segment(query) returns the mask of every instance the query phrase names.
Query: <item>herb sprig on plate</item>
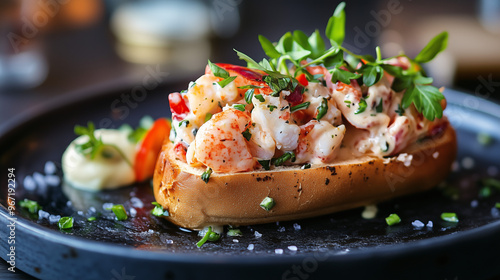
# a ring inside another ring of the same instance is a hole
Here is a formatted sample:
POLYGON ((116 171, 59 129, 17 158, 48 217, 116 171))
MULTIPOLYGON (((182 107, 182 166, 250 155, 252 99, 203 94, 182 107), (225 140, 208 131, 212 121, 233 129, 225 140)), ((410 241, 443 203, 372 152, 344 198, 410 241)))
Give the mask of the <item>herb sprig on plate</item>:
POLYGON ((268 57, 258 62, 241 52, 235 50, 240 59, 246 61, 249 67, 264 71, 267 75, 263 78, 273 91, 273 96, 277 96, 281 90, 293 90, 298 84, 296 77, 304 72, 309 81, 314 81, 318 79, 307 70, 307 66, 321 65, 325 66, 331 74, 333 83, 340 82, 350 84, 352 80, 356 80, 361 85, 371 86, 377 83, 382 78, 384 71, 395 77, 391 88, 397 92, 404 92, 401 106, 403 110, 414 104, 415 108, 429 120, 442 117, 443 112, 440 102, 444 97, 437 87, 432 86, 433 78, 427 77, 421 65, 428 62, 447 47, 448 33, 442 32, 432 39, 420 52, 415 58, 411 58, 404 54, 382 59, 380 47, 376 47, 376 56, 355 54, 342 46, 345 36, 345 3, 341 2, 336 8, 326 27, 325 34, 331 45, 328 49, 319 31, 315 30, 310 36, 299 30, 285 33, 276 44, 259 34, 260 44, 268 57), (406 69, 388 64, 390 60, 404 57, 410 61, 410 67, 406 69), (295 69, 292 75, 289 69, 289 64, 293 65, 295 69))

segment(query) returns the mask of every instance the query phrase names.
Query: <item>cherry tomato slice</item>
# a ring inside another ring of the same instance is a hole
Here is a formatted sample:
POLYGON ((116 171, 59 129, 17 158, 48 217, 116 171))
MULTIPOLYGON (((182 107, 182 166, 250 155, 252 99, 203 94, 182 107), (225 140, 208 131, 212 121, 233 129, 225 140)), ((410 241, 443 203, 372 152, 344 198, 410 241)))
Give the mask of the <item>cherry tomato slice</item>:
POLYGON ((136 181, 140 182, 145 180, 149 178, 153 175, 158 155, 161 149, 163 143, 165 139, 168 139, 170 133, 171 127, 170 123, 167 119, 161 118, 156 120, 153 124, 151 128, 146 134, 136 152, 134 166, 134 170, 136 181))
POLYGON ((180 93, 176 92, 169 94, 168 99, 169 99, 169 103, 171 110, 174 119, 181 120, 185 117, 185 115, 189 113, 189 109, 187 105, 185 100, 180 93))

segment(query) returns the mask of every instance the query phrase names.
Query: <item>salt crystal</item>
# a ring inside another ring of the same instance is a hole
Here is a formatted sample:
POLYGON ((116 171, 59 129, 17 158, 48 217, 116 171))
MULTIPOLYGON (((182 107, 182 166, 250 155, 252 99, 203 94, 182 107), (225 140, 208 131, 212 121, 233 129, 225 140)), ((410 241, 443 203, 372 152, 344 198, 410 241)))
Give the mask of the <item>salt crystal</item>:
POLYGON ((25 177, 23 183, 25 189, 29 191, 32 191, 36 189, 36 183, 32 177, 28 175, 28 176, 25 177))
POLYGON ((416 220, 412 222, 412 225, 416 228, 423 228, 425 226, 424 223, 423 224, 420 220, 416 220))
POLYGON ((261 238, 262 236, 262 234, 257 231, 256 230, 254 234, 256 238, 261 238))
POLYGON ((378 211, 378 209, 376 205, 367 205, 362 213, 362 218, 367 219, 371 219, 375 218, 378 211))
POLYGON ((286 228, 285 230, 285 227, 279 227, 278 230, 278 232, 285 232, 286 228))
POLYGON ((69 199, 66 204, 68 206, 66 207, 71 207, 72 205, 72 203, 69 199))
POLYGON ((235 243, 239 243, 239 240, 237 239, 233 239, 234 244, 235 243))
POLYGON ((92 206, 90 208, 89 206, 88 212, 89 214, 94 213, 96 212, 96 208, 92 206))
POLYGON ((166 244, 173 244, 174 243, 173 240, 166 240, 166 244))
POLYGON ((149 228, 148 233, 152 233, 151 234, 155 232, 154 230, 150 229, 149 228))
POLYGON ((254 250, 254 244, 249 244, 247 248, 249 250, 254 250))
POLYGON ((56 171, 56 165, 51 161, 47 161, 44 167, 44 173, 47 174, 54 174, 56 171))
POLYGON ((132 197, 130 200, 133 207, 138 208, 143 208, 144 206, 143 202, 138 198, 136 197, 132 197))
POLYGON ((135 208, 130 208, 129 211, 131 217, 136 217, 137 211, 135 208))
POLYGON ((37 172, 34 172, 33 177, 34 181, 35 181, 39 188, 44 188, 46 187, 46 183, 44 177, 41 173, 37 172))
POLYGON ((38 211, 39 219, 48 219, 50 215, 51 214, 47 212, 42 210, 40 210, 38 211))
POLYGON ((428 221, 427 225, 425 226, 428 228, 432 228, 433 226, 433 222, 432 221, 428 221))
POLYGON ((461 162, 462 166, 466 169, 472 169, 474 167, 475 163, 473 158, 469 157, 464 157, 461 162))
POLYGON ((283 254, 283 249, 275 249, 275 253, 278 254, 283 254))
POLYGON ((491 213, 492 217, 496 218, 500 217, 500 210, 498 208, 494 207, 492 208, 491 209, 491 213))
POLYGON ((296 251, 299 249, 295 246, 288 246, 288 249, 291 251, 296 251))
POLYGON ((299 230, 301 230, 301 226, 299 224, 295 223, 293 225, 294 229, 298 231, 299 230))
POLYGON ((105 203, 102 205, 102 207, 105 211, 106 210, 110 210, 110 208, 112 208, 114 204, 109 202, 105 203))
POLYGON ((476 208, 478 205, 479 204, 477 200, 472 200, 470 204, 472 208, 476 208))
POLYGON ((81 216, 84 214, 83 211, 77 211, 77 214, 81 216))
POLYGON ((59 176, 55 175, 45 175, 44 180, 47 185, 52 186, 57 186, 59 185, 61 181, 59 176))
POLYGON ((51 223, 56 223, 60 220, 61 216, 59 215, 50 215, 49 218, 48 217, 50 223, 53 224, 51 223))

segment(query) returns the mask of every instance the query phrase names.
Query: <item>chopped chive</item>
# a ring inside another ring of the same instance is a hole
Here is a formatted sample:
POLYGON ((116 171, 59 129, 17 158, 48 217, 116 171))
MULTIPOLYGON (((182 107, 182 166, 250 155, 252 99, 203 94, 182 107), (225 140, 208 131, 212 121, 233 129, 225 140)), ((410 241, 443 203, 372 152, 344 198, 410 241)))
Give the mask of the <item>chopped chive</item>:
POLYGON ((223 88, 233 81, 238 77, 236 76, 231 76, 227 78, 226 78, 223 80, 218 82, 219 86, 222 88, 223 88))
POLYGON ((28 199, 24 199, 24 200, 19 202, 19 205, 23 208, 27 208, 29 212, 33 214, 38 213, 38 211, 42 209, 42 207, 35 201, 30 200, 28 199))
POLYGON ((446 213, 446 212, 441 214, 441 219, 448 222, 455 222, 453 223, 459 222, 459 220, 456 214, 457 213, 446 213))
POLYGON ((254 89, 252 88, 250 89, 248 89, 245 93, 245 100, 247 104, 251 104, 253 102, 251 101, 254 95, 254 89))
POLYGON ((496 202, 495 205, 496 208, 500 208, 500 202, 496 202))
POLYGON ((297 111, 307 109, 309 107, 310 103, 311 102, 305 102, 300 104, 299 104, 295 106, 291 107, 291 111, 292 113, 297 111))
POLYGON ((210 113, 206 113, 205 120, 205 122, 209 121, 212 117, 214 115, 210 113))
POLYGON ((275 205, 276 204, 273 198, 269 197, 265 197, 260 204, 260 207, 267 211, 271 210, 275 205))
POLYGON ((359 114, 365 111, 367 107, 366 99, 362 98, 360 100, 358 109, 355 112, 355 114, 359 114))
POLYGON ((240 86, 237 88, 242 89, 254 89, 263 88, 264 86, 248 85, 244 85, 246 86, 240 86))
POLYGON ((256 95, 253 96, 261 102, 264 102, 265 100, 265 98, 260 94, 256 95))
POLYGON ((317 108, 318 112, 317 117, 316 115, 316 120, 318 120, 318 121, 326 114, 328 110, 328 105, 326 97, 325 99, 324 97, 319 107, 317 108))
POLYGON ((381 97, 380 102, 376 107, 376 112, 378 113, 382 113, 383 111, 383 100, 381 97))
POLYGON ((73 221, 74 223, 73 217, 61 217, 58 222, 59 229, 68 229, 73 228, 73 221))
POLYGON ((87 220, 90 221, 95 221, 97 218, 94 216, 89 217, 87 220))
POLYGON ((234 104, 233 107, 234 108, 240 111, 244 112, 245 110, 245 105, 243 104, 234 104))
POLYGON ((250 134, 248 127, 244 132, 242 132, 243 137, 248 141, 250 141, 250 140, 252 136, 251 132, 250 134))
POLYGON ((111 206, 111 209, 115 215, 117 219, 118 220, 120 221, 128 219, 128 216, 123 205, 119 204, 111 206))
POLYGON ((164 216, 169 216, 169 214, 168 210, 164 210, 162 206, 157 202, 152 202, 153 206, 154 204, 155 206, 151 211, 152 214, 159 217, 164 216))
POLYGON ((390 214, 389 216, 385 218, 387 225, 391 226, 397 224, 401 222, 401 221, 400 217, 396 214, 390 214))
POLYGON ((490 145, 493 141, 493 140, 492 136, 486 133, 482 132, 481 131, 478 135, 477 133, 477 140, 482 146, 486 146, 490 145))
POLYGON ((240 229, 234 228, 230 228, 228 231, 227 236, 234 237, 239 236, 243 236, 243 235, 240 229))
POLYGON ((275 109, 277 108, 277 106, 271 105, 267 105, 267 106, 271 112, 275 109))
POLYGON ((309 163, 305 164, 300 168, 303 169, 307 169, 311 168, 311 164, 309 163))
POLYGON ((287 160, 291 160, 293 163, 295 160, 295 156, 294 152, 290 152, 292 151, 288 152, 287 152, 278 158, 273 159, 272 162, 275 166, 279 166, 284 164, 287 160))
POLYGON ((268 160, 258 160, 259 164, 261 164, 262 167, 266 170, 270 170, 270 162, 272 161, 268 160))
POLYGON ((212 170, 213 169, 209 168, 201 175, 201 179, 204 181, 206 182, 204 183, 208 183, 209 180, 212 172, 212 170))

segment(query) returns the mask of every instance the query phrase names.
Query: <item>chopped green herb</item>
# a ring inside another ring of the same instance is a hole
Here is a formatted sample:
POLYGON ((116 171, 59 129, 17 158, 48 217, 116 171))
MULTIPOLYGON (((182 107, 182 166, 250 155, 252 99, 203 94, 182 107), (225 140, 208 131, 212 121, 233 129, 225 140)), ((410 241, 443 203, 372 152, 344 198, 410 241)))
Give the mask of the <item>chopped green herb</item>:
POLYGON ((379 103, 376 107, 376 112, 378 113, 382 113, 383 111, 383 99, 381 98, 379 103))
POLYGON ((307 169, 311 168, 311 164, 309 163, 305 164, 300 168, 303 169, 307 169))
POLYGON ((297 112, 295 111, 303 110, 308 108, 310 104, 310 102, 305 102, 300 104, 299 104, 295 106, 291 107, 291 109, 290 109, 292 113, 297 112))
POLYGON ((264 97, 260 94, 256 95, 253 96, 261 102, 264 102, 265 101, 264 97))
POLYGON ((186 128, 189 124, 189 120, 183 119, 185 120, 180 121, 178 124, 179 127, 183 127, 181 126, 185 124, 185 126, 186 128))
POLYGON ((365 111, 367 107, 366 99, 362 98, 360 100, 358 109, 355 112, 355 114, 359 114, 365 111))
POLYGON ((209 60, 208 59, 208 63, 210 70, 211 68, 212 73, 215 77, 219 77, 225 79, 230 77, 230 74, 224 69, 220 67, 215 64, 214 64, 209 60))
POLYGON ((38 211, 42 209, 42 205, 41 207, 36 201, 25 199, 21 201, 20 200, 19 205, 23 208, 27 208, 29 212, 33 214, 38 213, 38 211))
POLYGON ((95 221, 97 218, 94 216, 92 216, 86 219, 89 221, 95 221))
POLYGON ((245 105, 243 104, 234 104, 233 107, 234 108, 240 111, 244 112, 245 110, 245 105))
POLYGON ((263 88, 264 86, 248 85, 243 86, 237 87, 240 89, 254 89, 263 88))
POLYGON ((456 214, 457 213, 442 213, 441 215, 441 219, 448 222, 452 222, 456 223, 460 221, 459 220, 456 214))
POLYGON ((403 116, 404 112, 405 114, 405 109, 400 105, 402 104, 398 104, 398 109, 394 111, 400 116, 403 116))
POLYGON ((254 89, 252 88, 253 89, 248 89, 245 93, 245 100, 247 104, 252 104, 252 101, 251 101, 254 95, 254 89))
POLYGON ((279 166, 284 164, 287 160, 291 160, 291 162, 294 162, 295 160, 295 156, 294 152, 288 151, 290 152, 287 152, 281 156, 272 160, 272 162, 275 166, 279 166))
POLYGON ((61 217, 58 222, 58 225, 59 229, 69 229, 73 228, 73 224, 74 220, 73 217, 61 217))
POLYGON ((317 108, 318 112, 317 117, 316 115, 316 120, 318 120, 318 121, 324 116, 325 116, 328 110, 328 103, 326 98, 323 98, 323 99, 319 107, 317 108))
POLYGON ((127 220, 128 218, 128 216, 123 205, 119 204, 118 204, 111 206, 111 209, 115 215, 117 220, 121 221, 123 220, 127 220))
POLYGON ((250 140, 252 136, 251 132, 250 134, 248 127, 244 132, 242 132, 243 137, 248 141, 250 141, 250 140))
POLYGON ((212 231, 212 227, 210 226, 209 226, 207 231, 201 240, 196 244, 198 248, 200 248, 208 241, 217 241, 220 237, 220 235, 212 231))
POLYGON ((495 204, 495 208, 500 208, 500 202, 496 202, 495 204))
POLYGON ((93 122, 88 122, 87 127, 76 125, 74 129, 75 134, 81 136, 88 136, 88 141, 84 143, 79 144, 75 144, 75 149, 81 154, 85 156, 89 156, 92 160, 99 154, 105 157, 108 155, 103 149, 107 147, 115 149, 122 158, 130 167, 132 164, 122 151, 116 145, 110 144, 104 144, 100 137, 99 140, 95 135, 95 127, 93 122))
POLYGON ((262 167, 266 170, 270 170, 270 162, 272 161, 268 160, 258 160, 259 164, 261 164, 262 167))
POLYGON ((230 228, 228 231, 227 236, 233 237, 242 236, 243 236, 243 235, 240 229, 234 228, 230 228))
POLYGON ((213 172, 211 168, 209 168, 201 175, 201 179, 206 183, 208 183, 209 180, 212 173, 213 172))
POLYGON ((273 198, 269 197, 265 197, 260 204, 260 207, 267 211, 270 211, 275 205, 276 204, 273 198))
POLYGON ((236 76, 231 76, 229 77, 224 79, 224 80, 217 82, 221 88, 223 88, 233 81, 238 77, 236 76))
POLYGON ((157 202, 152 202, 153 206, 154 204, 155 206, 151 211, 152 214, 159 217, 164 216, 169 216, 169 214, 168 210, 164 210, 162 206, 157 202))
POLYGON ((401 221, 400 217, 396 214, 390 214, 389 216, 385 218, 387 225, 391 226, 397 224, 401 222, 401 221))
POLYGON ((277 106, 271 105, 267 105, 267 106, 271 112, 275 109, 277 108, 277 106))
POLYGON ((204 121, 206 122, 210 120, 212 118, 213 114, 209 113, 206 113, 205 120, 204 121))
POLYGON ((482 132, 478 134, 477 135, 477 139, 478 143, 482 145, 482 146, 486 146, 490 145, 493 141, 493 137, 486 133, 482 132))
POLYGON ((489 186, 486 186, 482 187, 479 191, 479 197, 482 198, 487 198, 491 196, 492 194, 492 190, 489 186))

